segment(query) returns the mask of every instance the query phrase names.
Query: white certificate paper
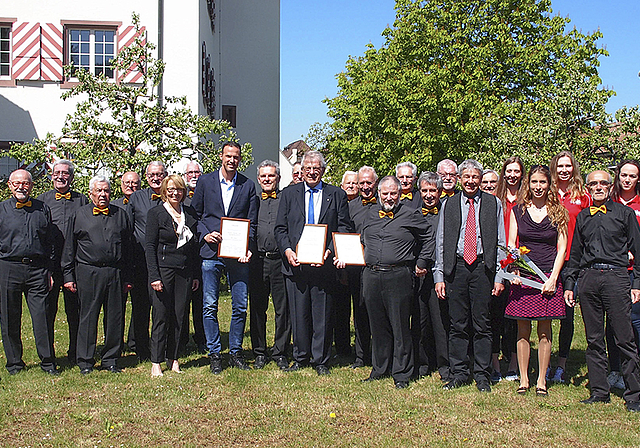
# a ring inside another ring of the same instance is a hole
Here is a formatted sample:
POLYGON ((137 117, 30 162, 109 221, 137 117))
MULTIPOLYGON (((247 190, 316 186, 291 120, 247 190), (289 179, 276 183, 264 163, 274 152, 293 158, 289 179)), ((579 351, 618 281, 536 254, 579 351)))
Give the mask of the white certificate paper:
POLYGON ((304 228, 296 249, 296 256, 300 264, 324 264, 324 255, 326 246, 327 226, 326 224, 306 224, 304 228))
POLYGON ((218 257, 225 258, 233 258, 238 259, 247 255, 248 247, 249 232, 250 220, 245 219, 221 218, 220 232, 222 236, 222 239, 218 246, 218 257))
POLYGON ((360 234, 354 233, 339 233, 335 232, 332 234, 336 258, 348 265, 353 265, 364 266, 365 264, 363 247, 360 238, 360 234))

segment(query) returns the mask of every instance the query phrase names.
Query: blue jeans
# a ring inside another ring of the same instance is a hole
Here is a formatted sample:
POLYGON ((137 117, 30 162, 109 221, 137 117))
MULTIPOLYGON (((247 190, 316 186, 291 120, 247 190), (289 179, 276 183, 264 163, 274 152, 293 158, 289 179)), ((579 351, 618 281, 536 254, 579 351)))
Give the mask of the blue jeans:
POLYGON ((203 297, 203 324, 208 348, 210 355, 219 354, 221 350, 220 333, 218 318, 219 281, 224 268, 226 269, 228 281, 231 288, 232 302, 232 313, 229 334, 229 354, 239 354, 242 350, 242 343, 245 327, 248 298, 249 263, 240 263, 236 260, 230 259, 204 259, 202 263, 203 297))

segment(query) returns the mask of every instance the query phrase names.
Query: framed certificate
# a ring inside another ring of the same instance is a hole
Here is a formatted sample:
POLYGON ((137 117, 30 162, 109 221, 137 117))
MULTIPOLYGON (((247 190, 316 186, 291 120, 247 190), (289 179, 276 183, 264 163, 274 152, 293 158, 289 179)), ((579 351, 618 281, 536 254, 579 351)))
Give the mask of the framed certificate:
POLYGON ((364 254, 364 250, 360 240, 360 234, 354 233, 340 233, 334 232, 332 235, 336 258, 344 262, 349 265, 365 266, 364 254))
POLYGON ((227 218, 223 217, 220 224, 220 231, 222 239, 218 246, 218 257, 223 258, 232 258, 236 259, 246 256, 248 249, 248 245, 250 224, 250 220, 244 219, 227 218))
POLYGON ((300 264, 324 264, 324 255, 326 246, 327 228, 327 224, 306 224, 296 248, 296 256, 300 264))

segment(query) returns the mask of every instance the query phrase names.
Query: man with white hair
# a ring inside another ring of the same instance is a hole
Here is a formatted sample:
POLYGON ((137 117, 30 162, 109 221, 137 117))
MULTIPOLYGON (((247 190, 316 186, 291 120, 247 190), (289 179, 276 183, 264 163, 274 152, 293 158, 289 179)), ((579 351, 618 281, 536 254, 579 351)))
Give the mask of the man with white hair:
POLYGON ((185 172, 183 177, 187 186, 189 190, 184 200, 184 205, 191 205, 192 198, 199 178, 203 175, 203 170, 202 165, 197 161, 193 160, 188 162, 185 168, 185 172))
POLYGON ((402 203, 409 204, 413 208, 420 208, 422 201, 419 191, 415 189, 415 184, 418 174, 416 165, 410 162, 402 162, 397 164, 395 170, 396 174, 396 178, 400 181, 402 189, 400 195, 400 200, 402 203))
POLYGON ((65 289, 78 294, 80 305, 80 321, 77 344, 77 360, 81 375, 88 375, 94 369, 98 322, 101 308, 104 310, 104 342, 101 355, 101 368, 112 373, 118 373, 122 370, 116 365, 121 353, 124 325, 124 301, 127 291, 132 288, 133 230, 127 212, 116 206, 110 206, 110 182, 104 175, 93 176, 89 183, 90 195, 92 203, 78 209, 69 221, 62 260, 65 289))
POLYGON ((443 182, 443 186, 441 196, 443 198, 453 196, 457 192, 456 187, 459 178, 457 165, 452 159, 444 159, 437 163, 436 172, 441 178, 443 182))

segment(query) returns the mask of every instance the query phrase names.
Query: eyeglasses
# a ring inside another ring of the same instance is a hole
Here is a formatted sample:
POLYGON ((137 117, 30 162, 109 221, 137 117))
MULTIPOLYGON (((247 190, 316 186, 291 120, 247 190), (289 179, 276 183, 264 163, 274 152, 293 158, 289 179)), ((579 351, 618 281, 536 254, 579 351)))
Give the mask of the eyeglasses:
POLYGON ((65 171, 55 171, 54 173, 53 171, 53 176, 56 177, 70 177, 71 175, 69 172, 65 171))
POLYGON ((33 183, 30 181, 11 181, 11 184, 16 188, 23 187, 28 188, 33 183))
POLYGON ((319 172, 323 170, 323 168, 319 166, 306 166, 302 168, 304 172, 308 172, 315 171, 319 172))
POLYGON ((436 173, 442 178, 455 178, 457 177, 457 173, 436 173))
POLYGON ((177 192, 178 192, 182 193, 183 191, 182 189, 172 188, 167 188, 167 194, 173 194, 177 192))

